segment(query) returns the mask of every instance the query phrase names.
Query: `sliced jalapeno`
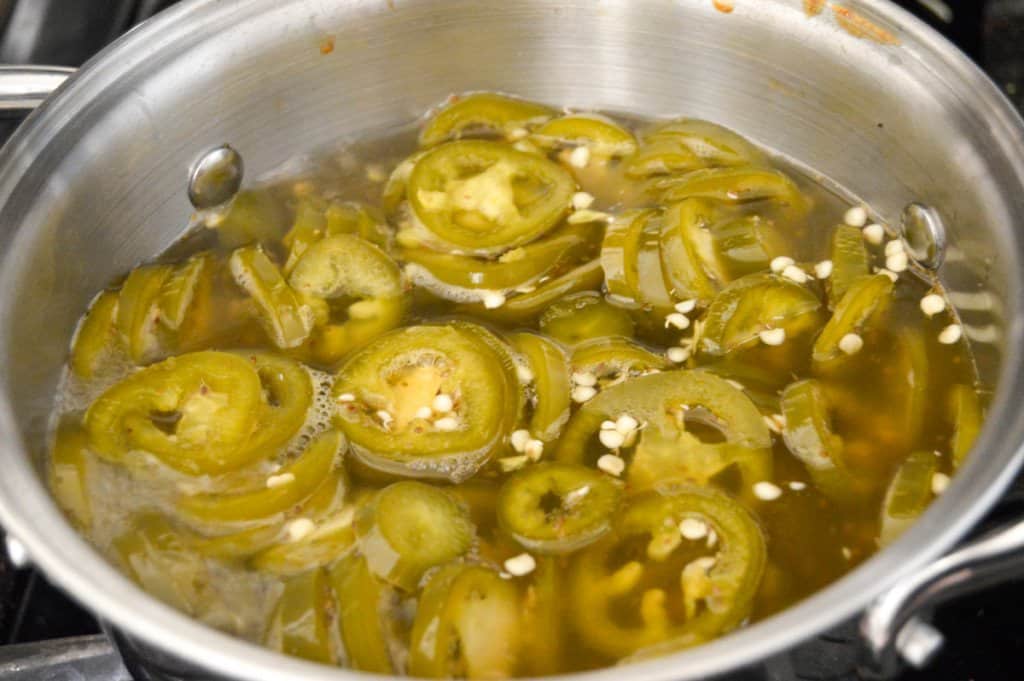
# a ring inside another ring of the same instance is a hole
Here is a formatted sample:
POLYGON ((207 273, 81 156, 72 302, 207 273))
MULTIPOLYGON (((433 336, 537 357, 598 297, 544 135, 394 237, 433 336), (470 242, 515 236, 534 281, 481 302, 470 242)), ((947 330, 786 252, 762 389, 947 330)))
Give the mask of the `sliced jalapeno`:
POLYGON ((625 159, 624 168, 627 176, 635 179, 689 172, 702 168, 705 164, 696 153, 685 145, 676 140, 670 139, 658 139, 641 144, 634 154, 625 159))
POLYGON ((406 198, 407 187, 409 178, 416 164, 428 151, 417 151, 399 163, 391 173, 382 191, 381 202, 384 212, 390 217, 394 216, 406 198))
POLYGON ((212 267, 212 257, 204 252, 190 258, 183 264, 175 268, 163 282, 158 301, 158 309, 161 322, 171 330, 178 330, 184 322, 206 268, 212 267))
POLYGON ((544 554, 562 554, 572 552, 595 541, 609 529, 612 516, 618 506, 621 490, 617 482, 596 470, 576 464, 556 463, 542 463, 523 470, 509 477, 501 488, 498 503, 498 517, 503 527, 525 548, 544 554))
POLYGON ((411 634, 409 669, 411 675, 432 678, 505 678, 515 675, 521 628, 519 592, 515 584, 500 577, 495 571, 481 565, 453 564, 440 569, 428 582, 420 599, 411 634))
POLYGON ((257 351, 238 353, 251 363, 258 375, 265 398, 262 402, 256 428, 248 444, 255 458, 260 452, 265 457, 273 456, 294 437, 306 421, 313 401, 313 385, 309 372, 301 365, 293 360, 270 353, 257 351))
POLYGON ((552 117, 555 111, 543 105, 490 93, 476 93, 456 98, 432 117, 420 133, 420 145, 432 146, 451 139, 457 139, 463 136, 482 133, 507 135, 517 129, 527 129, 552 117))
POLYGON ((833 266, 828 282, 830 307, 835 307, 851 287, 855 281, 870 275, 870 261, 860 228, 845 225, 837 226, 832 235, 830 256, 833 266))
POLYGON ((350 553, 331 569, 330 578, 337 600, 339 629, 346 653, 348 663, 353 669, 382 674, 390 674, 395 671, 390 645, 390 625, 386 617, 388 603, 394 598, 394 590, 373 576, 368 568, 365 559, 357 553, 350 553))
POLYGON ((278 522, 213 536, 197 535, 189 538, 190 545, 200 554, 207 557, 224 560, 244 560, 267 549, 279 541, 284 532, 283 524, 278 522))
POLYGON ((397 265, 379 248, 360 238, 349 234, 341 234, 325 238, 311 245, 296 263, 289 277, 289 286, 299 294, 329 301, 345 300, 348 320, 341 324, 333 324, 331 341, 336 360, 398 324, 403 307, 401 275, 397 265))
POLYGON ((634 342, 622 337, 596 338, 579 344, 573 350, 571 358, 571 369, 574 374, 593 374, 597 381, 597 386, 603 388, 637 376, 666 369, 669 365, 665 358, 653 353, 634 342))
POLYGON ((322 200, 315 197, 306 197, 297 204, 295 211, 295 216, 291 227, 281 240, 282 244, 288 249, 288 255, 282 270, 285 275, 290 274, 296 263, 310 246, 322 239, 326 234, 326 219, 322 200))
POLYGON ((819 382, 814 380, 804 380, 789 385, 783 393, 781 405, 786 424, 783 433, 787 447, 806 467, 816 487, 829 499, 843 505, 855 504, 862 501, 871 488, 850 469, 845 455, 843 438, 834 432, 827 394, 819 382))
POLYGON ((532 434, 544 442, 551 442, 557 438, 569 418, 571 407, 570 393, 571 387, 567 358, 564 352, 554 343, 541 336, 528 333, 513 334, 509 339, 515 349, 526 357, 533 379, 532 412, 528 428, 532 434))
POLYGON ((764 570, 766 549, 764 537, 756 521, 744 508, 724 495, 704 489, 680 487, 638 496, 618 519, 612 532, 580 555, 571 574, 571 606, 576 630, 588 647, 612 659, 681 649, 705 642, 740 625, 749 614, 764 570), (689 520, 715 532, 717 539, 713 555, 704 542, 687 542, 681 534, 680 524, 689 520), (646 556, 637 556, 637 545, 646 546, 646 556))
POLYGON ((50 487, 59 505, 78 527, 86 529, 92 525, 92 506, 89 485, 91 464, 88 449, 88 438, 81 426, 64 423, 57 429, 55 440, 49 463, 49 481, 50 487))
POLYGON ((505 253, 495 261, 431 251, 422 248, 404 249, 399 256, 409 264, 404 268, 412 281, 441 297, 459 301, 480 300, 485 293, 494 292, 510 293, 516 289, 536 286, 538 281, 564 263, 573 261, 590 250, 586 230, 571 229, 505 253))
POLYGON ((661 265, 665 280, 673 296, 679 299, 693 299, 705 305, 712 299, 724 274, 714 250, 710 227, 720 211, 712 202, 692 198, 669 206, 663 219, 660 236, 660 251, 661 265))
POLYGON ((419 326, 396 330, 379 338, 377 342, 351 356, 338 372, 333 391, 337 402, 336 422, 351 440, 352 454, 368 468, 402 476, 446 478, 459 482, 473 474, 498 448, 518 417, 518 410, 509 409, 510 404, 519 404, 521 393, 510 358, 494 349, 499 341, 480 327, 464 323, 445 326, 419 326), (451 412, 421 416, 423 408, 430 408, 441 394, 451 399, 451 412))
POLYGON ((382 216, 376 215, 368 206, 355 202, 327 202, 317 197, 306 197, 296 207, 295 218, 291 228, 281 241, 288 250, 288 256, 283 270, 286 275, 290 274, 298 261, 313 244, 328 236, 351 235, 358 237, 383 249, 390 248, 391 234, 385 224, 382 216))
POLYGON ((164 265, 145 265, 132 270, 121 289, 117 305, 116 326, 124 340, 132 361, 137 364, 145 364, 157 359, 165 350, 158 323, 160 316, 158 304, 163 284, 172 271, 171 267, 164 265))
POLYGON ((602 244, 600 260, 605 276, 605 287, 612 299, 631 307, 636 307, 642 304, 635 286, 639 275, 637 264, 637 259, 641 244, 641 236, 646 222, 656 213, 652 210, 635 210, 624 213, 611 222, 606 230, 602 244))
POLYGON ((384 250, 390 249, 393 235, 384 218, 377 209, 358 202, 346 201, 329 203, 325 211, 326 225, 326 235, 331 236, 342 234, 350 234, 361 238, 384 250))
POLYGON ((954 385, 951 390, 950 397, 950 412, 954 430, 951 446, 954 468, 958 468, 965 460, 980 432, 983 417, 981 403, 978 393, 973 387, 962 385, 954 385))
POLYGON ((491 310, 484 309, 480 304, 467 308, 472 312, 510 323, 527 323, 538 316, 553 303, 567 295, 583 291, 600 289, 604 276, 600 260, 594 259, 570 270, 564 274, 540 283, 534 291, 514 296, 501 307, 491 310))
POLYGON ((424 232, 423 243, 438 250, 460 249, 478 255, 493 255, 525 244, 549 231, 567 213, 576 184, 566 170, 544 157, 517 151, 501 144, 484 141, 449 142, 432 150, 417 162, 410 176, 407 191, 412 212, 424 232))
POLYGON ((730 284, 716 296, 709 307, 701 343, 701 350, 709 355, 720 356, 761 344, 764 334, 774 329, 783 329, 787 344, 800 337, 807 337, 819 328, 822 322, 821 302, 815 294, 808 289, 785 278, 767 274, 756 274, 743 277, 730 284))
POLYGON ((233 200, 227 212, 211 225, 216 229, 219 241, 228 248, 234 248, 255 242, 268 241, 279 238, 286 228, 287 220, 287 212, 279 200, 267 191, 257 190, 247 190, 238 193, 233 200))
POLYGON ((722 378, 704 371, 673 371, 637 377, 604 389, 580 408, 572 418, 559 443, 555 456, 556 460, 574 463, 595 460, 606 450, 594 441, 604 421, 617 419, 624 413, 647 427, 642 431, 627 477, 632 487, 653 486, 664 480, 695 480, 702 483, 733 464, 737 464, 747 484, 771 478, 771 437, 760 413, 749 398, 722 378))
POLYGON ((574 345, 593 338, 612 336, 632 337, 634 333, 634 322, 627 312, 606 302, 600 294, 593 292, 582 292, 565 297, 548 308, 541 317, 539 324, 542 332, 568 345, 574 345))
POLYGON ((563 601, 567 585, 557 557, 538 557, 536 570, 531 575, 532 579, 523 596, 522 617, 522 652, 520 656, 524 666, 522 673, 534 676, 549 675, 563 671, 565 664, 565 648, 567 635, 564 624, 563 601))
POLYGON ((715 252, 722 269, 728 280, 734 279, 768 269, 773 258, 780 254, 783 250, 781 238, 772 221, 760 215, 748 215, 729 219, 725 219, 711 227, 711 235, 715 252))
POLYGON ((260 320, 272 342, 279 348, 293 348, 303 343, 312 332, 315 320, 312 308, 303 302, 294 290, 287 284, 280 271, 259 246, 237 249, 232 255, 229 262, 232 274, 237 284, 251 296, 260 313, 260 320))
POLYGON ((691 172, 674 179, 661 183, 660 200, 671 203, 688 198, 703 198, 727 204, 745 204, 755 202, 768 202, 795 214, 802 214, 806 209, 806 201, 799 189, 784 173, 773 169, 746 166, 742 167, 707 168, 691 172))
POLYGON ((845 356, 839 346, 841 339, 849 334, 856 334, 862 337, 878 325, 887 313, 891 304, 894 284, 885 274, 879 274, 858 279, 851 283, 843 297, 836 305, 832 316, 815 342, 813 348, 812 361, 820 368, 826 368, 829 364, 841 359, 845 356))
POLYGON ((588 147, 594 155, 607 158, 632 155, 636 150, 637 146, 636 140, 632 133, 605 117, 597 114, 571 114, 552 119, 540 126, 533 134, 532 139, 547 148, 567 145, 588 147))
POLYGON ((885 546, 893 542, 912 525, 915 520, 922 514, 934 497, 932 489, 932 480, 938 469, 938 458, 934 453, 926 451, 916 451, 911 453, 900 467, 891 482, 884 500, 879 541, 880 545, 885 546))
POLYGON ((201 352, 174 357, 136 372, 104 392, 88 409, 84 422, 92 446, 99 455, 115 462, 123 462, 132 450, 149 452, 173 468, 190 474, 217 473, 238 468, 252 461, 255 454, 248 445, 260 412, 261 388, 259 376, 250 363, 237 355, 215 352, 201 352))
POLYGON ((293 576, 317 568, 326 567, 349 554, 355 547, 355 534, 352 524, 352 513, 344 509, 340 513, 322 523, 310 534, 296 541, 280 543, 265 550, 251 560, 251 566, 260 571, 283 576, 293 576))
POLYGON ((337 656, 331 644, 329 611, 333 609, 326 573, 319 568, 287 579, 284 584, 284 588, 273 614, 266 638, 267 645, 286 654, 326 664, 337 663, 337 656))
POLYGON ((647 144, 663 141, 671 141, 679 144, 690 150, 708 166, 735 166, 759 163, 763 158, 763 154, 753 145, 741 136, 726 128, 706 121, 694 119, 678 119, 658 124, 643 132, 642 139, 647 144))
POLYGON ((443 490, 415 481, 402 481, 391 485, 378 492, 372 501, 359 510, 355 522, 360 551, 365 557, 370 570, 390 583, 406 591, 414 591, 426 570, 457 558, 469 550, 474 538, 474 530, 466 509, 453 497, 443 490))
POLYGON ((241 523, 271 518, 285 512, 306 499, 317 490, 337 467, 340 453, 344 446, 344 438, 339 432, 331 430, 325 433, 312 442, 300 456, 280 470, 279 475, 288 477, 288 482, 276 486, 233 494, 198 494, 181 498, 178 503, 178 510, 189 519, 200 523, 217 524, 241 523))
POLYGON ((119 342, 115 327, 118 305, 118 293, 113 291, 104 291, 94 300, 74 336, 70 359, 70 365, 73 372, 80 377, 88 379, 94 375, 105 354, 110 352, 119 342))

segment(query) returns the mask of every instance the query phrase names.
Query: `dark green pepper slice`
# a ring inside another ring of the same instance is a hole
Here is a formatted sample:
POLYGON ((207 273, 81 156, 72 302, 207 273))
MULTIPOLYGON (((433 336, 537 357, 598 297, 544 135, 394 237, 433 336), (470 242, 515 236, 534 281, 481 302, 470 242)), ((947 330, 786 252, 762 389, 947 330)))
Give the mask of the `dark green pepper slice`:
POLYGON ((568 587, 558 557, 538 557, 536 570, 531 575, 532 580, 526 588, 522 601, 522 652, 520 657, 524 667, 522 673, 537 676, 554 674, 564 670, 566 662, 566 640, 568 636, 565 630, 564 595, 568 587))
POLYGON ((279 238, 286 228, 287 220, 287 213, 281 202, 270 193, 263 190, 247 190, 238 193, 225 214, 208 223, 216 229, 219 241, 224 247, 233 248, 256 242, 269 241, 279 238))
POLYGON ((512 581, 502 579, 497 572, 481 565, 453 564, 440 569, 428 582, 420 599, 411 634, 409 673, 414 676, 433 678, 505 678, 515 675, 522 626, 518 588, 512 581))
POLYGON ((669 364, 664 357, 655 354, 629 339, 618 337, 596 338, 579 344, 573 350, 571 358, 571 370, 573 374, 592 374, 596 379, 598 387, 603 388, 636 376, 659 371, 668 368, 669 364))
POLYGON ((740 135, 722 126, 699 119, 678 119, 658 124, 642 132, 642 138, 645 143, 651 143, 663 140, 670 140, 683 145, 699 157, 707 166, 734 166, 751 164, 760 162, 763 158, 762 152, 740 135))
POLYGON ((390 641, 390 624, 387 619, 387 607, 394 596, 394 590, 376 578, 367 567, 365 559, 357 553, 350 553, 330 570, 330 580, 337 599, 339 629, 346 653, 348 665, 353 669, 381 674, 392 674, 395 669, 392 659, 390 641))
POLYGON ((716 292, 725 274, 715 251, 710 226, 721 211, 711 202, 698 199, 688 199, 668 207, 661 224, 660 249, 661 268, 670 291, 677 299, 693 299, 706 306, 716 292))
POLYGON ((933 499, 933 478, 938 470, 938 457, 931 451, 915 451, 909 455, 892 479, 883 504, 879 542, 883 546, 890 544, 909 528, 924 511, 933 499))
POLYGON ((256 429, 248 445, 254 452, 258 451, 267 457, 273 456, 293 438, 306 421, 313 401, 313 384, 308 370, 293 360, 270 353, 257 351, 238 353, 251 363, 260 379, 264 397, 256 429))
MULTIPOLYGON (((410 176, 407 191, 412 213, 422 231, 422 242, 439 250, 459 249, 477 255, 494 255, 527 243, 548 232, 567 213, 576 187, 571 175, 558 165, 544 157, 517 151, 503 144, 484 141, 462 141, 447 143, 432 150, 417 162, 410 176)), ((410 243, 410 237, 406 236, 402 243, 410 243)))
POLYGON ((370 468, 394 475, 443 478, 459 481, 470 476, 494 454, 518 417, 518 410, 509 409, 509 404, 519 404, 521 392, 510 357, 494 349, 501 343, 483 328, 466 323, 443 326, 424 325, 397 330, 380 337, 377 342, 351 356, 338 372, 333 393, 337 402, 336 421, 350 439, 353 456, 370 468), (451 398, 452 407, 449 413, 420 416, 422 409, 431 407, 436 397, 443 394, 451 398))
POLYGON ((508 338, 514 349, 526 357, 532 375, 533 391, 531 398, 532 412, 529 423, 529 429, 532 435, 544 442, 551 442, 558 437, 569 418, 571 407, 571 385, 567 358, 563 350, 554 343, 544 337, 529 333, 517 333, 508 338))
POLYGON ((343 509, 340 513, 322 523, 308 535, 296 541, 280 543, 261 552, 250 560, 251 567, 259 571, 282 576, 293 576, 316 568, 325 567, 346 556, 354 549, 356 537, 352 524, 352 510, 343 509))
POLYGON ((565 296, 582 291, 598 290, 604 280, 604 276, 600 260, 594 259, 570 270, 564 274, 540 283, 534 291, 517 295, 511 298, 502 306, 495 309, 486 309, 481 303, 463 308, 468 312, 492 318, 503 322, 526 324, 533 320, 552 304, 565 296))
POLYGON ((590 339, 608 336, 618 336, 629 337, 633 336, 635 327, 632 319, 627 312, 606 302, 600 294, 593 292, 581 292, 561 299, 548 308, 541 317, 539 323, 541 331, 551 337, 571 346, 590 339))
POLYGON ((344 449, 344 438, 339 432, 331 430, 325 433, 309 444, 305 451, 293 461, 280 469, 278 476, 290 476, 290 480, 279 485, 235 494, 200 494, 184 497, 178 501, 178 510, 191 520, 206 524, 222 524, 241 523, 271 518, 286 512, 312 495, 337 470, 340 452, 344 449))
POLYGON ((602 244, 600 260, 605 276, 605 286, 610 298, 621 304, 631 307, 637 307, 642 305, 637 289, 639 274, 637 262, 644 227, 649 219, 656 213, 652 210, 634 210, 621 214, 607 226, 602 244))
POLYGON ((237 284, 252 297, 259 311, 259 317, 269 338, 278 348, 292 348, 302 344, 312 332, 315 320, 313 310, 286 282, 277 266, 271 261, 259 246, 238 249, 232 254, 229 263, 232 274, 237 284))
POLYGON ((860 228, 840 224, 832 234, 830 255, 833 266, 828 285, 830 307, 835 307, 851 287, 855 281, 870 275, 870 261, 860 228))
POLYGON ((731 280, 768 269, 772 260, 783 252, 783 243, 780 235, 773 222, 763 216, 755 214, 722 220, 711 227, 711 236, 717 258, 726 279, 731 280))
POLYGON ((136 372, 104 392, 89 408, 83 421, 95 453, 115 462, 122 462, 134 451, 147 451, 173 468, 190 474, 219 473, 242 467, 260 454, 248 446, 260 412, 262 390, 259 377, 253 366, 242 357, 228 353, 202 352, 174 357, 136 372))
POLYGON ((286 654, 326 664, 337 663, 337 655, 331 643, 329 613, 333 608, 326 574, 323 570, 317 569, 290 578, 284 582, 284 590, 274 611, 266 637, 267 645, 286 654))
POLYGON ((833 430, 828 395, 819 382, 814 380, 803 380, 790 385, 783 391, 781 406, 785 419, 784 438, 789 450, 805 465, 812 480, 819 491, 834 502, 845 505, 856 504, 862 500, 871 488, 851 470, 844 454, 844 440, 833 430))
POLYGON ((360 509, 355 520, 360 552, 365 556, 369 569, 386 581, 406 591, 415 591, 424 572, 432 567, 446 563, 461 556, 470 549, 474 536, 474 528, 464 507, 444 490, 417 481, 402 481, 391 485, 378 492, 372 501, 360 509))
POLYGON ((94 375, 103 358, 119 344, 119 340, 115 325, 118 307, 118 293, 113 291, 103 291, 93 302, 75 334, 69 362, 72 370, 77 376, 87 379, 94 375))
POLYGON ((766 557, 765 539, 756 521, 744 508, 724 495, 700 488, 677 487, 641 495, 620 515, 612 532, 580 555, 571 574, 571 604, 576 630, 589 648, 611 659, 673 651, 697 645, 725 633, 741 624, 748 617, 763 573, 766 557), (713 554, 704 541, 690 542, 681 535, 681 524, 689 520, 703 525, 709 534, 713 530, 717 538, 713 554), (636 545, 646 548, 646 554, 637 555, 636 545))
POLYGON ((421 132, 419 140, 422 147, 432 146, 451 139, 457 139, 463 136, 483 133, 507 135, 518 129, 525 130, 552 117, 556 113, 548 107, 535 103, 491 93, 476 93, 455 98, 431 118, 421 132))
POLYGON ((498 501, 498 516, 501 524, 519 543, 529 550, 544 554, 560 554, 569 553, 594 542, 609 529, 612 517, 618 506, 621 490, 620 485, 611 478, 593 469, 576 464, 551 462, 531 466, 509 477, 501 488, 498 501))
POLYGON ((709 307, 701 343, 701 351, 713 356, 720 356, 764 343, 764 333, 776 329, 783 329, 785 342, 792 344, 793 339, 807 336, 817 330, 822 323, 821 302, 815 294, 807 288, 785 278, 768 274, 756 274, 743 277, 730 284, 716 296, 709 307))
POLYGON ((840 341, 848 334, 856 334, 863 337, 879 325, 891 306, 894 282, 884 273, 855 280, 848 288, 842 299, 836 305, 832 316, 813 345, 812 361, 820 369, 826 369, 832 364, 846 356, 840 347, 840 341))
POLYGON ((755 202, 769 202, 785 210, 787 214, 800 215, 807 209, 806 201, 799 188, 783 173, 774 169, 746 166, 742 167, 712 168, 697 170, 661 184, 660 200, 670 203, 690 198, 703 198, 727 204, 743 204, 755 202))
POLYGON ((561 146, 587 146, 595 156, 606 158, 631 155, 636 151, 637 145, 635 137, 630 132, 609 119, 598 114, 588 113, 584 114, 571 114, 552 119, 540 126, 532 135, 532 139, 542 146, 549 148, 561 146))
POLYGON ((63 423, 57 430, 49 462, 49 485, 59 505, 78 527, 88 530, 92 521, 92 502, 89 487, 90 472, 92 467, 91 456, 88 451, 88 436, 78 424, 63 423))
POLYGON ((164 265, 145 265, 132 270, 121 289, 117 304, 116 325, 123 339, 133 362, 137 364, 145 364, 159 358, 164 352, 164 343, 160 333, 159 321, 160 317, 158 305, 163 284, 172 272, 172 267, 164 265))
POLYGON ((950 397, 950 411, 954 432, 951 443, 952 457, 954 468, 958 468, 965 460, 980 432, 983 416, 981 401, 977 392, 973 387, 964 385, 954 385, 951 390, 950 397))

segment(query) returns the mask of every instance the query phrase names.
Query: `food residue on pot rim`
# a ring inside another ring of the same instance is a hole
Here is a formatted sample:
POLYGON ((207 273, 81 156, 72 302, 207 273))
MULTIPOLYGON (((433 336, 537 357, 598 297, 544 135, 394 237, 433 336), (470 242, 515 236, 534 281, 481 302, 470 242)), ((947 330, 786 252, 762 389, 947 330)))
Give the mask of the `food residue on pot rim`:
POLYGON ((896 35, 855 11, 833 2, 830 6, 840 27, 852 36, 870 40, 882 45, 897 45, 901 42, 896 35))
POLYGON ((719 11, 727 14, 733 12, 735 8, 731 0, 713 0, 712 5, 719 11))
POLYGON ((811 17, 818 15, 824 10, 826 4, 825 0, 804 0, 804 9, 806 14, 811 17))
POLYGON ((331 54, 334 50, 335 44, 333 36, 327 36, 320 42, 319 47, 320 54, 325 56, 331 54))

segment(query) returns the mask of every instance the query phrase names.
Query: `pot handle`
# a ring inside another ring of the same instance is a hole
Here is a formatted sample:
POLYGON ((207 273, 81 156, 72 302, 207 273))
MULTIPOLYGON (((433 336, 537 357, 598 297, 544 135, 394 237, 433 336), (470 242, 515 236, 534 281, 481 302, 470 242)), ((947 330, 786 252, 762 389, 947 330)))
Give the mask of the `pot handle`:
POLYGON ((72 68, 52 66, 8 66, 0 66, 0 112, 27 112, 36 108, 71 75, 76 71, 72 68))
POLYGON ((952 599, 972 593, 1011 578, 1019 577, 1024 569, 1024 521, 1019 519, 994 530, 964 545, 916 573, 906 577, 873 602, 866 610, 860 621, 862 646, 861 672, 866 678, 891 679, 906 663, 918 669, 924 667, 943 645, 943 635, 926 620, 933 608, 952 599))

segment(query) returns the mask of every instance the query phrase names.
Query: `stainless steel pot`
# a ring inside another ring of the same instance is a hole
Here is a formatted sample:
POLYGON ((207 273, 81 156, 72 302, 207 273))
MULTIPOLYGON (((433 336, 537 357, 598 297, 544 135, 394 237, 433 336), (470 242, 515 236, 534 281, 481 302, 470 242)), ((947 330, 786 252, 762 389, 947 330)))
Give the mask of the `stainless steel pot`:
MULTIPOLYGON (((914 615, 919 607, 997 574, 1020 556, 1022 524, 942 558, 997 499, 1021 465, 1024 417, 1016 402, 1024 390, 1024 230, 1024 124, 992 84, 966 58, 924 25, 885 0, 846 0, 842 6, 898 38, 898 46, 856 37, 840 27, 831 8, 811 19, 800 0, 508 0, 192 0, 129 33, 67 82, 30 117, 0 154, 0 435, 0 520, 45 574, 146 651, 147 660, 172 670, 190 665, 225 678, 269 681, 353 678, 358 675, 290 659, 206 628, 147 596, 104 561, 64 521, 39 478, 48 411, 73 326, 93 292, 119 273, 161 250, 178 235, 190 210, 186 195, 187 170, 201 151, 228 141, 241 152, 253 177, 288 158, 401 125, 451 92, 486 88, 581 107, 709 118, 762 141, 854 191, 893 222, 911 200, 931 204, 946 221, 948 245, 942 276, 963 313, 984 379, 996 391, 991 414, 973 457, 949 490, 905 537, 837 583, 786 612, 698 649, 629 667, 631 678, 643 681, 698 679, 786 658, 786 651, 866 609, 862 622, 868 666, 885 671, 896 651, 922 662, 936 641, 935 632, 914 615)), ((622 669, 582 674, 591 681, 619 679, 622 669)))

